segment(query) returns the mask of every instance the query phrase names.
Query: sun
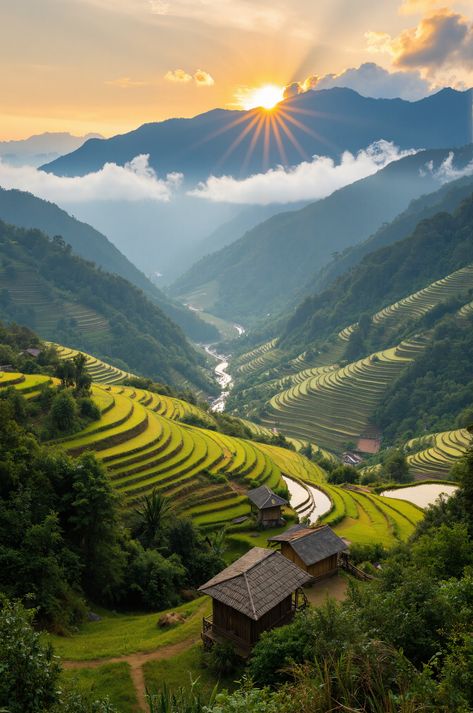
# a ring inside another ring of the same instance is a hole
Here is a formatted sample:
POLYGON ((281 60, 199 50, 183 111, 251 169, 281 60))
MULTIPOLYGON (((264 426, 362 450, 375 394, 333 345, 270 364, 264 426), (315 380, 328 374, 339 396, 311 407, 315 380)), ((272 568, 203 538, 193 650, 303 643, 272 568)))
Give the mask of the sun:
POLYGON ((249 89, 240 95, 240 101, 241 105, 246 111, 257 107, 261 107, 269 111, 273 109, 277 104, 283 100, 284 96, 284 87, 280 87, 274 84, 266 84, 259 87, 249 89))

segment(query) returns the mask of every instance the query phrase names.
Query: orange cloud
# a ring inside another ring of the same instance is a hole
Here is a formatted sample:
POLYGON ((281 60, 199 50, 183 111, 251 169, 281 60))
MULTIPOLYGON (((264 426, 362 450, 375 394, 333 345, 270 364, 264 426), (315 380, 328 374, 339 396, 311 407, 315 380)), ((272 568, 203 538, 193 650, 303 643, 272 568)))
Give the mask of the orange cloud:
POLYGON ((400 68, 415 68, 421 70, 424 76, 428 76, 440 68, 462 67, 473 71, 473 24, 464 16, 446 8, 442 8, 433 12, 422 19, 417 26, 403 31, 397 37, 393 37, 386 33, 369 32, 365 35, 371 52, 388 52, 393 58, 393 64, 400 68))
POLYGON ((170 70, 165 74, 164 79, 167 81, 179 83, 187 83, 192 81, 192 76, 186 72, 182 69, 176 69, 174 70, 170 70))
POLYGON ((213 77, 207 72, 203 70, 199 69, 194 73, 194 80, 198 86, 211 86, 215 84, 213 77))

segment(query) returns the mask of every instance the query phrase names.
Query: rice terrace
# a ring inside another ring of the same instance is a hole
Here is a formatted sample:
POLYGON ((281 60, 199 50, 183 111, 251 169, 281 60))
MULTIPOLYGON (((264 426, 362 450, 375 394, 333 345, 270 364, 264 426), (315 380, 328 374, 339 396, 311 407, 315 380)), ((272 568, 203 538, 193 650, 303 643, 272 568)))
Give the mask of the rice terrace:
POLYGON ((1 7, 0 118, 0 713, 472 713, 473 704, 473 5, 459 0, 366 0, 362 3, 253 0, 120 0, 16 0, 1 7))

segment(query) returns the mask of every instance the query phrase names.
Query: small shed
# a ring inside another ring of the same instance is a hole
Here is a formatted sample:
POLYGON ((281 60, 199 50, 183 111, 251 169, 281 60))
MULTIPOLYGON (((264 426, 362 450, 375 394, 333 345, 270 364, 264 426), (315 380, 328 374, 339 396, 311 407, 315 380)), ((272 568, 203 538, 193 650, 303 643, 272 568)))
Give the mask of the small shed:
POLYGON ((264 485, 248 492, 247 495, 250 501, 252 512, 256 512, 257 516, 257 522, 264 527, 271 527, 280 525, 284 522, 282 518, 281 508, 289 503, 286 500, 275 493, 268 487, 264 485))
POLYGON ((336 535, 334 531, 327 525, 323 525, 313 528, 296 525, 285 532, 268 539, 272 543, 280 543, 282 555, 309 573, 315 580, 338 573, 340 555, 348 550, 347 542, 336 535))
POLYGON ((308 574, 279 553, 270 549, 255 547, 199 588, 200 592, 209 595, 212 599, 212 616, 204 618, 203 623, 202 637, 205 647, 209 647, 216 641, 231 641, 240 655, 247 656, 262 632, 290 622, 296 610, 304 607, 308 603, 300 588, 312 579, 308 574))

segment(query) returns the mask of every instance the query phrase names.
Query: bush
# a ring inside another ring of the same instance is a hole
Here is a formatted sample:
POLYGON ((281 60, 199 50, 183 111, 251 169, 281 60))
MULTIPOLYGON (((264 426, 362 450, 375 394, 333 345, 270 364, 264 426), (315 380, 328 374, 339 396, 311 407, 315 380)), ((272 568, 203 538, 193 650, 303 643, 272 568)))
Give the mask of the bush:
POLYGON ((236 653, 233 645, 229 642, 225 642, 223 643, 215 643, 210 651, 204 655, 204 662, 213 673, 217 676, 227 676, 235 672, 242 661, 236 653))
POLYGON ((0 706, 10 713, 41 713, 50 709, 57 699, 57 686, 60 667, 58 659, 54 657, 52 647, 42 643, 40 635, 33 630, 32 623, 35 613, 34 609, 27 610, 19 601, 2 601, 0 613, 0 706))
POLYGON ((100 419, 100 410, 91 398, 87 397, 83 397, 78 400, 78 403, 80 417, 91 421, 100 419))

